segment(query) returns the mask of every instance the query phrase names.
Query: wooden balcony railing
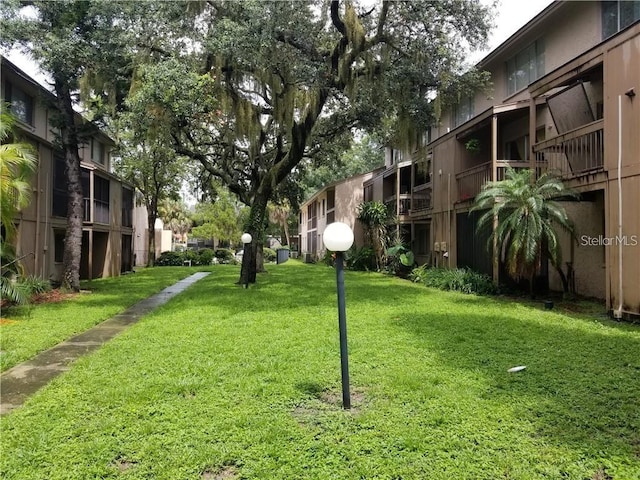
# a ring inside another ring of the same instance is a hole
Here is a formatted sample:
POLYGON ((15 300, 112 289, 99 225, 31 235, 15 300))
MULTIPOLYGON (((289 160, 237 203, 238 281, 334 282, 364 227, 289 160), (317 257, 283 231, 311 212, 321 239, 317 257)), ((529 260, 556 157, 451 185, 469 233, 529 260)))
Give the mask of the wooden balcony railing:
POLYGON ((604 154, 604 139, 603 120, 601 119, 561 135, 536 144, 533 147, 537 162, 545 164, 547 169, 564 177, 571 177, 580 175, 603 168, 604 154))
POLYGON ((530 168, 529 162, 519 162, 507 160, 497 160, 497 178, 492 180, 492 162, 487 162, 463 171, 457 174, 456 178, 458 189, 458 200, 463 201, 473 199, 481 190, 485 184, 493 180, 500 181, 505 179, 505 173, 508 167, 519 169, 530 168))
POLYGON ((401 194, 398 202, 396 194, 386 198, 384 202, 390 214, 395 215, 408 215, 411 208, 411 194, 401 194))

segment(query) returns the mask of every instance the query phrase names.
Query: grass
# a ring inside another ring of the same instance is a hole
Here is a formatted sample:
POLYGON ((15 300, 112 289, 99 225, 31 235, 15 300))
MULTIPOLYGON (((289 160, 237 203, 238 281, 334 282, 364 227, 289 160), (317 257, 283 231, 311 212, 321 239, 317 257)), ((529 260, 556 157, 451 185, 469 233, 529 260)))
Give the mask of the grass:
POLYGON ((72 301, 15 307, 4 309, 2 313, 3 323, 0 327, 0 371, 4 371, 48 348, 78 333, 82 332, 124 310, 135 303, 160 291, 164 288, 194 273, 195 269, 184 268, 156 269, 140 269, 134 274, 117 277, 82 282, 82 292, 72 301))
POLYGON ((405 281, 370 273, 346 272, 347 306, 353 410, 347 413, 340 408, 340 368, 334 270, 290 261, 259 277, 259 283, 246 291, 233 285, 238 267, 216 266, 208 276, 88 357, 80 359, 71 370, 34 395, 25 406, 2 418, 2 453, 0 476, 6 479, 223 479, 640 479, 640 328, 578 313, 566 314, 502 300, 431 290, 405 281), (514 365, 527 365, 527 369, 517 374, 506 373, 514 365))

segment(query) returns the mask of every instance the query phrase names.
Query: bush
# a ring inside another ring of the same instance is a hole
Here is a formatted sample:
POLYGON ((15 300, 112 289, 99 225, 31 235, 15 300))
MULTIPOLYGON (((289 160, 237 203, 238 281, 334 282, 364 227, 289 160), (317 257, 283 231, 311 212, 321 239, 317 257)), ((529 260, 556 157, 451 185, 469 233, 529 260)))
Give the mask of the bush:
POLYGON ((277 257, 276 251, 270 248, 263 248, 263 258, 265 262, 272 262, 276 261, 276 255, 277 257))
POLYGON ((346 253, 346 264, 347 268, 357 271, 376 271, 376 258, 375 251, 369 247, 363 247, 359 249, 354 246, 346 253))
POLYGON ((197 251, 198 255, 197 264, 200 265, 211 265, 214 257, 214 251, 208 248, 204 248, 197 251))
POLYGON ((334 260, 335 262, 334 253, 328 250, 325 250, 325 254, 324 255, 320 261, 324 264, 331 267, 334 266, 334 260))
POLYGON ((229 249, 223 248, 219 248, 215 250, 214 254, 215 258, 217 258, 219 263, 229 263, 233 261, 234 261, 235 257, 233 251, 229 249))
POLYGON ((19 280, 20 288, 24 290, 25 295, 30 296, 40 294, 51 290, 51 285, 49 281, 30 275, 19 280))
POLYGON ((182 266, 184 259, 184 253, 180 252, 164 252, 156 259, 154 264, 157 266, 182 266))
POLYGON ((498 290, 488 275, 482 274, 466 268, 451 269, 437 268, 429 268, 425 266, 421 266, 412 270, 409 277, 414 283, 423 283, 428 287, 444 290, 451 290, 469 294, 488 295, 496 294, 498 290))

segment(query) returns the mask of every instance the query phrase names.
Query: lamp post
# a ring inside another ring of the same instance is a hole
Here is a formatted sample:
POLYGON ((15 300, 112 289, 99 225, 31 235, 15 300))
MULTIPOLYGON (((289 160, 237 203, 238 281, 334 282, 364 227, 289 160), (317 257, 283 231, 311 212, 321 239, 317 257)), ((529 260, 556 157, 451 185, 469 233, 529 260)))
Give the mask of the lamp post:
POLYGON ((354 234, 350 227, 346 224, 339 222, 334 222, 327 226, 323 235, 323 243, 328 250, 335 252, 336 256, 335 264, 336 268, 337 290, 339 322, 341 362, 342 391, 343 399, 343 409, 351 409, 351 403, 349 387, 349 376, 346 320, 343 264, 344 252, 350 248, 354 240, 354 234))
POLYGON ((241 241, 243 244, 243 264, 245 268, 244 276, 245 280, 244 287, 246 290, 248 287, 249 279, 248 262, 244 260, 246 255, 247 249, 247 245, 251 244, 252 238, 251 234, 247 233, 243 233, 241 237, 241 241))

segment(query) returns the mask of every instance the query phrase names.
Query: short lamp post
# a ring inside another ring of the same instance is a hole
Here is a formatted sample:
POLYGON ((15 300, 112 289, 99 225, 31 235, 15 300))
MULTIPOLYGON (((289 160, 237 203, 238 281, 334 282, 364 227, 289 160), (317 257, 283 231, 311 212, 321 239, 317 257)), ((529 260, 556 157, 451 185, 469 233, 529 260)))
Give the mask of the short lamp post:
POLYGON ((248 288, 249 278, 248 263, 244 261, 247 251, 247 246, 252 242, 252 238, 251 234, 247 233, 243 233, 241 237, 241 241, 243 244, 243 264, 245 268, 244 274, 245 278, 244 288, 246 289, 248 288))
POLYGON ((343 264, 344 258, 344 252, 350 248, 354 241, 354 234, 350 227, 346 224, 339 222, 334 222, 327 226, 323 235, 323 243, 328 250, 335 252, 336 256, 335 262, 336 272, 339 324, 341 365, 343 409, 351 409, 351 402, 349 386, 349 376, 345 301, 343 264))

